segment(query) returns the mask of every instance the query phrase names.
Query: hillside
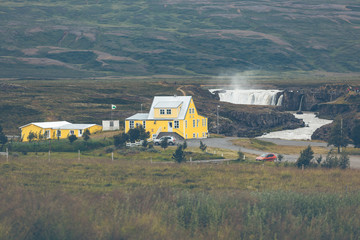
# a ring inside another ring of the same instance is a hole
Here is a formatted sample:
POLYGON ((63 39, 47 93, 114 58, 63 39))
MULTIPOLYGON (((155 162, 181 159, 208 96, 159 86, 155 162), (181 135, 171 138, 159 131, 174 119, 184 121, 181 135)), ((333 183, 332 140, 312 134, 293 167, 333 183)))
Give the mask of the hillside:
POLYGON ((225 1, 213 0, 194 1, 190 0, 176 1, 165 0, 149 1, 82 0, 42 1, 33 0, 25 1, 0 1, 0 78, 42 78, 115 76, 167 74, 172 75, 215 75, 233 71, 255 70, 276 71, 360 72, 360 42, 360 6, 357 0, 307 1, 267 0, 243 1, 229 0, 225 1))

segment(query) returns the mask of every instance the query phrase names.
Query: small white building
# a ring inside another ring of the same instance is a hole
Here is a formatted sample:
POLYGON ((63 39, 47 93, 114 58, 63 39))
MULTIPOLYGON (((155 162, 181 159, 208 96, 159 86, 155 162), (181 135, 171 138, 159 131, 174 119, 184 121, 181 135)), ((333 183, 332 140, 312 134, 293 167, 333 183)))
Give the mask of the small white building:
POLYGON ((119 120, 103 120, 102 123, 103 131, 109 131, 120 130, 119 120))

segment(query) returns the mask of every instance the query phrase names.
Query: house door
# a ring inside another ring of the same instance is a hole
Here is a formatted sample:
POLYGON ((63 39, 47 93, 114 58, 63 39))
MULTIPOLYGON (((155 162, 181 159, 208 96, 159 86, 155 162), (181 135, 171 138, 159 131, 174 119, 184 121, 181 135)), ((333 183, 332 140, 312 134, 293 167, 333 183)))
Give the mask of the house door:
POLYGON ((168 123, 168 132, 172 132, 173 130, 173 123, 174 122, 170 121, 168 123))

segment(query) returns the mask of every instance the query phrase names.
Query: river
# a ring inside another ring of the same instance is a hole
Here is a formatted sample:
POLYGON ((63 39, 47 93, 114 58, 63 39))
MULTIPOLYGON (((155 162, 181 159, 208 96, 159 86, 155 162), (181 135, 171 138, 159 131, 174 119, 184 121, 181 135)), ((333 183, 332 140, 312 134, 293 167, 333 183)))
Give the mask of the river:
POLYGON ((265 134, 257 138, 274 138, 290 140, 311 140, 311 136, 315 130, 319 128, 324 125, 328 124, 332 122, 332 120, 321 119, 315 116, 315 113, 311 112, 304 112, 303 114, 299 114, 293 113, 296 118, 301 119, 305 122, 306 127, 298 128, 299 129, 288 130, 278 131, 265 134))

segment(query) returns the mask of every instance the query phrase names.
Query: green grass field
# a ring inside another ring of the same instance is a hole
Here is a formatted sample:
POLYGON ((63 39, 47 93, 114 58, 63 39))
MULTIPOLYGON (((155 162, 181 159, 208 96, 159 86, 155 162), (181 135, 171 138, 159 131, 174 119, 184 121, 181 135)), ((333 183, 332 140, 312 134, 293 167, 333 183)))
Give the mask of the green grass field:
POLYGON ((116 159, 112 161, 108 156, 84 155, 79 162, 76 153, 54 153, 49 162, 46 155, 29 153, 25 156, 11 157, 9 163, 0 158, 0 180, 1 184, 0 199, 0 239, 7 239, 358 239, 360 235, 359 227, 360 199, 360 179, 358 170, 320 169, 308 169, 304 171, 291 167, 278 167, 271 163, 265 165, 246 163, 216 164, 171 164, 151 163, 147 160, 116 159))

